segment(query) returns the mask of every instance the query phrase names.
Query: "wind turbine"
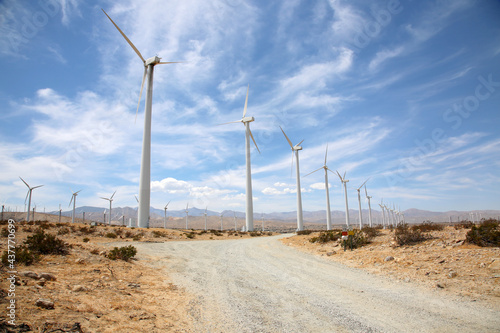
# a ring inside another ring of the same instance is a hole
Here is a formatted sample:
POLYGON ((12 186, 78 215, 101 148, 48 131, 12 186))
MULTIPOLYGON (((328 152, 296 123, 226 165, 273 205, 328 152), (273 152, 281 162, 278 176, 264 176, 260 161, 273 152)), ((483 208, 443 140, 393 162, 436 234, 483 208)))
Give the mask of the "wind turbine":
POLYGON ((28 190, 27 195, 25 199, 25 203, 26 205, 26 200, 28 200, 27 218, 27 222, 31 221, 30 220, 30 211, 31 205, 32 191, 37 188, 44 186, 45 185, 39 185, 34 187, 30 187, 25 180, 20 177, 19 177, 28 188, 28 190))
POLYGON ((387 228, 386 227, 385 222, 385 211, 384 207, 385 208, 382 203, 382 200, 381 203, 379 205, 382 211, 383 217, 383 221, 382 219, 383 225, 383 229, 387 228))
MULTIPOLYGON (((109 225, 111 225, 112 213, 112 204, 113 198, 116 192, 117 191, 115 191, 110 198, 101 197, 101 199, 103 199, 109 201, 110 206, 109 217, 109 225)), ((105 224, 105 221, 104 222, 105 224)))
POLYGON ((223 230, 223 217, 224 213, 222 211, 220 215, 221 230, 222 232, 223 230))
POLYGON ((78 194, 81 190, 74 192, 70 189, 72 193, 72 196, 69 205, 70 206, 73 201, 72 221, 73 224, 75 221, 75 212, 76 202, 76 198, 78 194))
POLYGON ((140 173, 139 196, 138 221, 138 227, 145 228, 149 227, 150 195, 150 187, 151 151, 151 128, 152 108, 153 86, 153 78, 154 66, 160 64, 164 64, 179 63, 177 62, 161 62, 161 58, 157 56, 146 59, 144 59, 140 52, 124 33, 103 9, 102 10, 104 13, 125 39, 142 61, 144 66, 144 70, 136 115, 138 111, 144 85, 147 76, 147 82, 145 106, 145 117, 143 139, 141 165, 140 173))
POLYGON ((363 225, 362 221, 362 217, 361 200, 360 189, 364 186, 369 179, 367 179, 361 186, 357 188, 358 197, 359 215, 359 225, 361 231, 363 225))
POLYGON ((188 228, 188 204, 187 204, 185 212, 186 214, 186 231, 188 228))
POLYGON ((303 214, 302 210, 301 189, 300 183, 299 160, 299 152, 303 148, 299 145, 305 140, 303 140, 294 146, 280 125, 280 128, 289 144, 291 148, 292 152, 292 169, 293 167, 293 155, 295 152, 296 160, 296 172, 297 194, 297 230, 302 232, 303 228, 303 214))
POLYGON ((244 124, 245 128, 246 159, 246 231, 254 231, 253 216, 253 206, 252 185, 251 178, 250 141, 250 137, 253 142, 259 153, 261 152, 258 147, 250 129, 249 123, 254 121, 256 119, 253 117, 246 117, 248 100, 249 86, 248 84, 242 119, 240 120, 222 124, 221 125, 241 122, 244 124))
POLYGON ((207 206, 204 213, 205 221, 205 231, 207 231, 207 212, 208 206, 207 206))
POLYGON ((234 215, 234 219, 235 231, 237 231, 237 226, 236 213, 234 212, 233 211, 234 215))
POLYGON ((61 204, 59 204, 59 223, 61 223, 61 212, 62 214, 61 204))
POLYGON ((327 208, 326 210, 327 214, 326 218, 327 224, 327 230, 331 230, 331 213, 330 208, 329 189, 328 176, 327 172, 329 171, 333 173, 327 166, 326 164, 327 160, 328 144, 327 145, 325 155, 325 160, 324 165, 320 168, 304 176, 305 177, 313 173, 322 169, 324 169, 325 173, 325 181, 326 201, 327 208))
POLYGON ((166 229, 166 219, 167 209, 170 202, 170 201, 165 205, 164 210, 164 229, 166 229))
POLYGON ((345 171, 343 178, 340 174, 336 169, 337 174, 339 177, 343 185, 344 189, 345 197, 346 215, 346 225, 348 229, 349 227, 349 218, 348 201, 347 192, 347 188, 346 184, 350 181, 345 179, 346 172, 345 171))
POLYGON ((372 222, 372 215, 370 199, 373 197, 369 196, 368 197, 366 185, 365 186, 365 194, 367 201, 368 199, 369 213, 369 223, 370 227, 373 227, 372 222))

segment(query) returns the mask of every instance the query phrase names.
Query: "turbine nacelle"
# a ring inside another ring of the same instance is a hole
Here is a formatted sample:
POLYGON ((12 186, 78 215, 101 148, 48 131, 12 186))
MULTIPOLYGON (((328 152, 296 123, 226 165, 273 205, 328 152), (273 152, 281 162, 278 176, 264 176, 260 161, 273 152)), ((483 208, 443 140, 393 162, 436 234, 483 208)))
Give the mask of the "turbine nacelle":
POLYGON ((243 117, 241 120, 241 122, 246 123, 252 122, 256 119, 253 117, 243 117))
POLYGON ((148 58, 144 63, 145 68, 146 67, 150 65, 155 65, 160 63, 161 62, 161 58, 157 56, 153 56, 155 57, 148 58))

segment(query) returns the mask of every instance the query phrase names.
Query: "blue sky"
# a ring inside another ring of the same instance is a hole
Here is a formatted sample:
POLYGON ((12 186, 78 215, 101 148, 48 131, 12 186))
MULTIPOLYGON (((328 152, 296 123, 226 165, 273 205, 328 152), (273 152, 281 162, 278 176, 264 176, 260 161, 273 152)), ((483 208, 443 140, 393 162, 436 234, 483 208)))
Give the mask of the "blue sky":
MULTIPOLYGON (((147 59, 158 54, 165 61, 185 61, 187 63, 155 66, 152 138, 152 207, 161 208, 170 200, 170 209, 182 209, 187 205, 219 211, 226 209, 244 211, 245 176, 244 127, 240 124, 216 125, 241 119, 248 83, 250 87, 247 115, 256 117, 250 126, 262 154, 252 149, 252 164, 255 213, 296 210, 295 174, 291 175, 291 151, 278 126, 283 128, 294 144, 304 139, 299 164, 302 176, 322 166, 328 143, 328 168, 347 173, 350 208, 357 208, 356 188, 370 177, 367 185, 374 209, 382 198, 405 209, 415 208, 439 211, 454 210, 499 209, 500 167, 500 1, 449 0, 437 1, 298 1, 191 0, 111 1, 42 0, 36 1, 0 1, 0 201, 8 206, 23 208, 27 188, 18 177, 23 177, 31 186, 45 184, 33 192, 33 203, 48 210, 68 207, 72 190, 81 190, 76 204, 107 207, 108 202, 99 198, 116 192, 114 206, 136 206, 142 142, 144 99, 134 122, 143 68, 141 61, 102 12, 103 7, 147 59)), ((322 171, 301 178, 303 210, 325 210, 324 175, 322 171)), ((332 209, 344 210, 343 191, 338 177, 329 173, 332 209)))

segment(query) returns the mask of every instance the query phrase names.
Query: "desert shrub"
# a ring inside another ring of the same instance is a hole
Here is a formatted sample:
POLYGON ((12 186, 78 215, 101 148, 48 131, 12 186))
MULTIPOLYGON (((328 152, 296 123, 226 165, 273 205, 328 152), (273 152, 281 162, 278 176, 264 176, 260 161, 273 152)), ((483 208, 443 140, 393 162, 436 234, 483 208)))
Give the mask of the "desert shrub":
POLYGON ((309 235, 315 231, 312 230, 301 230, 296 232, 298 236, 299 235, 309 235))
POLYGON ((24 226, 22 230, 25 232, 33 232, 32 228, 30 226, 26 226, 25 228, 24 226))
POLYGON ((423 223, 418 225, 414 225, 411 227, 412 231, 414 231, 418 230, 422 232, 439 231, 443 230, 444 229, 444 225, 438 224, 428 221, 424 221, 423 223))
POLYGON ((198 235, 202 235, 208 232, 206 230, 202 230, 200 231, 199 231, 198 235))
POLYGON ((454 227, 456 230, 463 229, 471 229, 474 225, 474 223, 470 221, 466 221, 464 220, 459 223, 454 225, 454 227))
POLYGON ((152 233, 153 237, 165 237, 168 235, 165 232, 161 231, 153 230, 152 233))
POLYGON ((123 229, 121 228, 117 228, 115 231, 116 234, 118 235, 122 235, 123 231, 123 229))
POLYGON ((128 246, 123 247, 117 248, 119 247, 114 247, 107 255, 108 258, 112 260, 118 260, 116 259, 127 261, 132 258, 137 254, 137 250, 134 246, 130 245, 128 246))
POLYGON ((34 224, 39 226, 40 229, 46 230, 51 228, 53 226, 47 222, 49 221, 45 221, 37 220, 39 221, 35 221, 34 224))
POLYGON ((2 227, 0 234, 3 237, 8 237, 9 233, 9 231, 7 227, 3 228, 2 227))
POLYGON ((496 220, 490 219, 488 220, 484 220, 481 224, 477 226, 473 225, 471 229, 466 236, 466 241, 473 244, 484 247, 500 247, 500 234, 499 225, 500 223, 496 220))
POLYGON ((369 230, 368 233, 365 233, 365 228, 367 229, 370 227, 366 228, 366 226, 363 230, 354 229, 354 235, 351 236, 352 240, 352 248, 354 249, 359 248, 370 243, 372 238, 367 234, 371 232, 369 230))
POLYGON ((63 227, 67 225, 64 223, 56 223, 56 225, 55 223, 56 227, 63 227))
POLYGON ((88 234, 86 235, 94 233, 96 229, 95 228, 95 227, 90 226, 92 227, 82 226, 84 227, 80 227, 79 232, 83 234, 88 234))
POLYGON ((126 238, 132 238, 134 235, 134 233, 128 230, 127 230, 124 235, 126 238))
POLYGON ((99 254, 99 250, 95 248, 93 249, 91 249, 90 252, 91 254, 98 255, 99 254))
MULTIPOLYGON (((18 247, 16 247, 15 254, 15 264, 22 264, 26 266, 28 266, 34 263, 35 262, 39 261, 39 255, 36 253, 30 250, 26 247, 26 246, 22 245, 18 247)), ((8 256, 8 251, 4 251, 4 252, 1 258, 1 261, 3 265, 7 266, 10 264, 8 256)))
POLYGON ((45 233, 44 229, 38 229, 32 236, 28 236, 24 243, 30 251, 40 254, 46 254, 65 255, 69 253, 69 249, 71 246, 63 241, 64 240, 59 239, 54 235, 45 233))
POLYGON ((413 230, 405 223, 399 223, 395 229, 394 238, 395 242, 400 246, 404 245, 408 245, 418 243, 426 240, 430 237, 423 233, 422 233, 420 229, 413 230))
POLYGON ((70 232, 70 230, 68 228, 64 227, 62 228, 61 228, 57 231, 57 235, 62 235, 69 234, 70 232))
POLYGON ((107 232, 105 235, 105 237, 110 238, 117 238, 117 234, 113 232, 107 232))
POLYGON ((362 230, 362 231, 366 236, 368 239, 372 239, 373 238, 381 235, 380 229, 375 228, 377 227, 372 227, 364 226, 362 230))
POLYGON ((138 234, 134 234, 132 238, 132 240, 137 241, 138 241, 145 235, 142 233, 136 233, 138 234))
POLYGON ((194 239, 196 235, 194 232, 190 232, 188 233, 184 233, 188 239, 194 239))
POLYGON ((216 236, 221 236, 224 235, 220 232, 216 230, 212 229, 211 228, 210 233, 211 233, 216 236))
POLYGON ((335 241, 341 238, 341 232, 340 232, 336 230, 330 230, 328 231, 322 231, 317 237, 313 237, 308 240, 312 243, 327 243, 333 241, 335 241))
POLYGON ((84 237, 83 240, 83 242, 87 243, 88 242, 91 240, 87 237, 84 237))

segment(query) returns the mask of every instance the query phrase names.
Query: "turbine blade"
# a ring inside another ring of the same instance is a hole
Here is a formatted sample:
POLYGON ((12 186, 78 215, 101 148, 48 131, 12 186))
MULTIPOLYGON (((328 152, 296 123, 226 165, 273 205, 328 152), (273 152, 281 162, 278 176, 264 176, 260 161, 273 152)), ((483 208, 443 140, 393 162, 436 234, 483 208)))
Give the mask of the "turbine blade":
POLYGON ((238 123, 242 121, 240 120, 236 120, 238 121, 234 121, 220 124, 216 125, 217 126, 226 125, 227 124, 238 123))
POLYGON ((171 201, 170 199, 169 201, 165 207, 166 209, 171 201))
POLYGON ((136 123, 138 112, 142 95, 144 84, 147 73, 147 67, 145 67, 144 72, 144 73, 141 85, 140 93, 137 107, 135 119, 134 123, 136 123))
POLYGON ((294 153, 292 149, 292 153, 291 168, 291 172, 290 177, 294 176, 293 175, 293 167, 294 153))
POLYGON ((138 204, 139 202, 139 201, 136 195, 134 195, 134 196, 136 200, 138 204))
POLYGON ((243 118, 244 118, 247 112, 248 97, 249 91, 249 86, 248 84, 247 90, 245 104, 243 114, 243 118))
POLYGON ((368 197, 366 185, 365 186, 365 196, 368 197))
POLYGON ((157 64, 166 64, 181 63, 186 63, 184 62, 160 62, 157 64))
POLYGON ((106 200, 110 200, 108 198, 101 197, 99 198, 106 200))
POLYGON ((359 189, 365 185, 370 178, 368 178, 359 188, 359 189))
POLYGON ((328 143, 327 143, 325 155, 325 160, 324 164, 326 167, 327 159, 328 147, 328 143))
POLYGON ((339 177, 342 182, 343 180, 339 172, 338 171, 337 169, 336 172, 339 177))
POLYGON ((296 145, 299 146, 302 144, 305 139, 303 140, 296 145))
POLYGON ((282 126, 279 126, 285 137, 289 144, 292 149, 293 149, 293 145, 289 138, 287 136, 284 131, 281 127, 282 126))
POLYGON ((248 129, 250 136, 252 139, 260 155, 260 151, 258 147, 251 131, 249 127, 248 128, 248 129))
POLYGON ((31 189, 33 189, 38 188, 43 186, 45 185, 38 185, 40 186, 36 186, 31 189))
POLYGON ((28 198, 30 191, 29 189, 27 192, 27 194, 25 200, 24 204, 25 202, 25 205, 28 198))
POLYGON ((19 177, 25 184, 28 188, 30 188, 26 181, 23 180, 25 179, 22 179, 19 175, 19 177))
POLYGON ((69 203, 68 207, 72 205, 71 204, 74 198, 74 196, 73 194, 69 203))
POLYGON ((116 192, 116 190, 110 198, 111 199, 113 199, 114 196, 116 192))
POLYGON ((320 168, 319 168, 309 173, 302 177, 307 177, 309 175, 322 169, 324 168, 322 167, 320 168))
POLYGON ((345 181, 346 172, 345 170, 343 178, 345 181))
POLYGON ((104 10, 104 9, 101 8, 102 10, 109 19, 121 34, 126 40, 133 49, 141 59, 143 62, 143 63, 147 62, 145 60, 139 51, 135 46, 123 32, 118 26, 109 16, 104 10))
POLYGON ((75 192, 75 195, 82 191, 83 190, 78 190, 80 191, 75 192))

